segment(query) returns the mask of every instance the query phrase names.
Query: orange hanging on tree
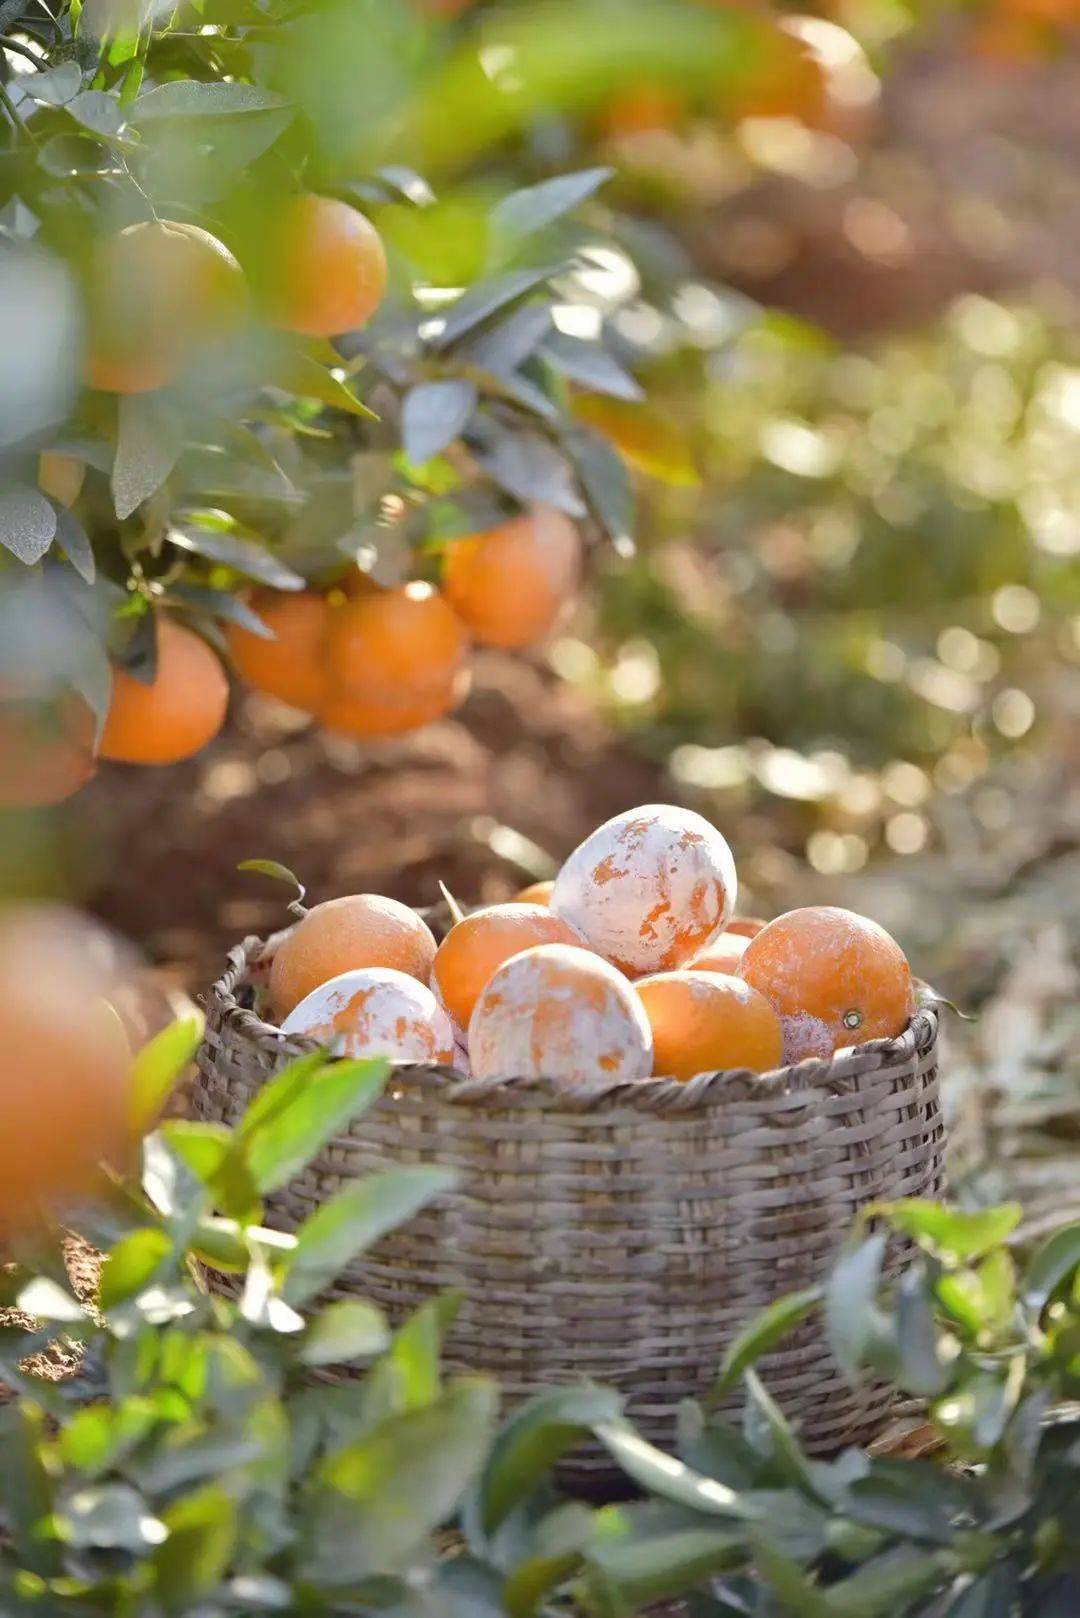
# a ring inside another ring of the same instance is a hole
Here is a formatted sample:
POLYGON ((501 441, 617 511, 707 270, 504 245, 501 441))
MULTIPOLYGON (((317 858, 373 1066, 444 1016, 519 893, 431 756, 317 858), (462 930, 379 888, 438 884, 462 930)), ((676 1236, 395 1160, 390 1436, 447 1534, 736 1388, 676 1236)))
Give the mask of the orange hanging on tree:
POLYGON ((145 685, 121 668, 114 671, 111 701, 100 745, 101 757, 115 761, 145 764, 170 764, 194 755, 218 733, 224 721, 228 699, 228 681, 219 658, 197 634, 163 616, 157 623, 157 664, 153 682, 145 685))

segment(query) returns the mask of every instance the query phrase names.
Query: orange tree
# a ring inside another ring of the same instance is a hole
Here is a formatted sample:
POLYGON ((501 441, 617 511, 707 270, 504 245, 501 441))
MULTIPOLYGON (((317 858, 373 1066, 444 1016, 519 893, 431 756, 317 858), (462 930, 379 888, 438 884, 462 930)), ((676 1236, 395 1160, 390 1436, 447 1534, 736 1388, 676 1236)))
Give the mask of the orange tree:
POLYGON ((731 79, 754 40, 749 20, 707 5, 592 0, 570 11, 556 0, 447 21, 443 7, 386 0, 185 0, 169 13, 128 0, 4 0, 0 7, 0 472, 0 751, 4 806, 55 802, 79 788, 101 757, 155 764, 190 755, 218 730, 226 705, 219 655, 251 682, 362 736, 393 735, 448 709, 465 690, 468 639, 518 646, 547 631, 575 587, 581 541, 605 534, 625 548, 633 522, 630 484, 618 454, 575 405, 581 395, 640 398, 612 335, 611 314, 636 293, 626 254, 604 245, 609 219, 595 198, 608 173, 596 167, 514 188, 522 141, 552 107, 577 115, 653 64, 694 85, 731 79))

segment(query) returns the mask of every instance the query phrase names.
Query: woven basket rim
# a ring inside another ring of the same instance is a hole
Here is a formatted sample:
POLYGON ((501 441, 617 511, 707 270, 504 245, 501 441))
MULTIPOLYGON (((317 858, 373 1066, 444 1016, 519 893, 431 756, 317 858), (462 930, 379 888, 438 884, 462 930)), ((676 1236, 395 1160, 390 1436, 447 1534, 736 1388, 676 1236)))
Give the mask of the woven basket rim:
MULTIPOLYGON (((921 1002, 906 1029, 898 1036, 849 1047, 827 1061, 815 1057, 762 1074, 743 1069, 704 1073, 686 1082, 658 1076, 640 1080, 605 1080, 573 1092, 558 1081, 543 1077, 465 1078, 448 1067, 404 1064, 394 1070, 404 1079, 437 1089, 441 1100, 451 1105, 496 1105, 524 1093, 558 1111, 587 1112, 622 1104, 647 1113, 687 1113, 722 1100, 765 1100, 786 1092, 799 1095, 814 1090, 837 1092, 868 1075, 909 1063, 929 1051, 937 1039, 939 1016, 937 1002, 928 998, 921 1002)), ((237 995, 255 962, 265 962, 268 950, 280 933, 266 941, 252 934, 228 952, 226 969, 203 998, 237 1037, 269 1053, 299 1057, 323 1047, 307 1036, 287 1035, 238 1001, 237 995)))

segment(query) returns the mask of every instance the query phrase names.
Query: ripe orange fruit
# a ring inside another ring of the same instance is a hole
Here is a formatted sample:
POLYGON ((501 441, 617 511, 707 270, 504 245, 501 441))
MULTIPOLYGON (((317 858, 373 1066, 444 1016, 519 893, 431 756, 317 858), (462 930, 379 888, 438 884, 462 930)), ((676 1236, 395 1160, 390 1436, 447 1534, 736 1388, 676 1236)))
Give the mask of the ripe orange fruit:
POLYGON ((93 748, 94 722, 88 706, 73 693, 54 699, 7 696, 0 700, 0 809, 24 809, 54 805, 73 795, 89 780, 94 770, 93 748))
POLYGON ((764 919, 753 917, 733 917, 725 925, 725 933, 744 937, 748 939, 753 937, 767 925, 764 919))
POLYGON ((309 994, 341 973, 367 967, 389 967, 428 984, 436 947, 433 933, 416 913, 398 901, 378 895, 364 894, 340 897, 315 906, 281 942, 272 961, 269 978, 269 999, 279 1017, 285 1017, 309 994))
POLYGON ((556 943, 580 945, 581 940, 571 927, 544 906, 513 902, 472 912, 452 928, 436 952, 431 983, 457 1026, 467 1029, 476 1001, 498 967, 513 955, 538 945, 556 943))
POLYGON ((693 970, 729 975, 737 972, 741 959, 750 941, 747 937, 732 932, 729 928, 692 960, 690 965, 693 970))
POLYGON ((15 905, 0 909, 0 1083, 0 1238, 36 1228, 95 1192, 102 1162, 123 1168, 132 1145, 130 1119, 130 1055, 121 1023, 104 998, 110 983, 95 961, 93 930, 77 915, 54 906, 15 905))
POLYGON ((444 572, 444 591, 454 610, 481 644, 506 649, 521 649, 546 636, 577 589, 581 565, 581 542, 575 523, 553 507, 537 507, 526 514, 478 534, 453 541, 448 549, 444 572))
POLYGON ((192 756, 216 736, 224 721, 228 699, 228 680, 219 658, 197 634, 167 618, 159 617, 157 631, 157 666, 153 683, 145 686, 119 667, 114 670, 111 701, 100 745, 101 756, 114 761, 145 764, 169 764, 192 756))
POLYGON ((312 336, 331 337, 354 330, 366 324, 385 295, 388 274, 386 256, 378 231, 364 215, 342 201, 309 193, 294 196, 279 212, 272 224, 271 262, 268 274, 268 295, 271 317, 278 327, 312 336))
POLYGON ((465 699, 471 682, 468 670, 461 670, 450 683, 433 691, 420 694, 402 693, 402 700, 376 698, 368 695, 360 696, 337 689, 333 689, 319 709, 319 717, 327 729, 341 734, 369 740, 391 739, 414 731, 454 710, 465 699))
POLYGON ((765 998, 747 984, 734 977, 691 969, 643 978, 636 986, 651 1026, 654 1043, 654 1074, 685 1081, 700 1073, 742 1068, 761 1073, 781 1065, 784 1043, 779 1017, 765 998))
POLYGON ((685 95, 665 84, 642 81, 626 86, 616 94, 600 114, 600 132, 611 139, 673 132, 686 117, 685 95))
POLYGON ((813 1056, 829 1059, 836 1049, 901 1034, 911 1016, 914 1003, 910 969, 904 953, 888 933, 876 923, 846 909, 824 906, 796 909, 769 923, 750 943, 740 963, 739 975, 768 999, 780 1017, 784 1033, 786 1063, 813 1056))
POLYGON ((91 387, 122 394, 135 394, 167 386, 217 342, 240 327, 247 309, 247 290, 242 270, 230 251, 210 233, 192 224, 157 221, 135 224, 97 243, 92 255, 88 295, 89 344, 86 375, 91 387))
POLYGON ((646 1014, 633 987, 612 967, 587 950, 563 944, 545 944, 513 956, 494 973, 477 1002, 469 1024, 468 1047, 474 1077, 546 1077, 575 1086, 606 1080, 636 1080, 650 1076, 652 1064, 652 1039, 646 1014))
POLYGON ((83 463, 68 456, 52 452, 42 452, 38 459, 38 484, 43 493, 67 507, 71 507, 78 497, 83 485, 86 469, 83 463))
POLYGON ((823 67, 809 44, 781 21, 769 24, 757 34, 758 54, 741 77, 730 110, 735 118, 793 118, 808 124, 818 124, 823 116, 827 100, 826 77, 823 67))
POLYGON ((513 898, 511 902, 519 904, 529 904, 550 905, 554 884, 553 880, 537 881, 520 890, 513 898))
POLYGON ((306 996, 284 1021, 281 1031, 306 1035, 328 1045, 340 1046, 341 1054, 352 1058, 383 1057, 394 1062, 454 1065, 455 1042, 450 1020, 430 989, 414 977, 392 968, 371 967, 341 973, 306 996))
POLYGON ((577 930, 591 948, 631 976, 672 969, 687 963, 721 932, 736 897, 736 868, 725 838, 701 816, 673 805, 648 805, 613 817, 583 842, 569 857, 556 878, 551 908, 577 930))
POLYGON ((404 702, 442 690, 451 685, 466 660, 467 640, 460 622, 443 597, 429 584, 417 582, 347 600, 332 614, 328 645, 328 664, 333 686, 346 693, 383 702, 404 702))
POLYGON ((236 670, 250 686, 296 708, 314 713, 327 697, 329 689, 326 654, 332 608, 321 594, 311 590, 293 594, 268 589, 253 593, 249 605, 273 633, 274 639, 264 638, 236 624, 228 625, 227 640, 236 670))

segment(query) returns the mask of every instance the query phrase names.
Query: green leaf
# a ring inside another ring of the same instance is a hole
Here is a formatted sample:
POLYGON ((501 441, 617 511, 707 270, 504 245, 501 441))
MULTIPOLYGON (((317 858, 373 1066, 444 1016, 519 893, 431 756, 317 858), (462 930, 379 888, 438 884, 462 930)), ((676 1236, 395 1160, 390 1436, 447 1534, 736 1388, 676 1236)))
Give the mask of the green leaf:
POLYGON ((564 433, 564 441, 573 458, 590 507, 596 519, 624 555, 632 552, 635 515, 634 495, 626 467, 617 452, 600 434, 585 427, 564 433))
POLYGON ((876 1304, 886 1246, 884 1233, 877 1233, 855 1246, 847 1249, 841 1254, 828 1279, 825 1291, 825 1321, 831 1349, 835 1359, 849 1381, 856 1381, 861 1371, 865 1351, 875 1337, 876 1304))
POLYGON ((492 1533, 511 1510, 548 1474, 556 1462, 598 1425, 617 1421, 621 1410, 621 1400, 614 1390, 583 1386, 536 1395, 521 1406, 499 1432, 480 1485, 481 1524, 486 1533, 492 1533))
POLYGON ((336 1134, 375 1102, 384 1089, 391 1066, 382 1060, 328 1062, 294 1093, 288 1105, 254 1129, 244 1131, 241 1143, 244 1160, 258 1191, 263 1195, 277 1189, 297 1175, 336 1134))
POLYGON ((26 566, 34 565, 45 555, 54 540, 57 529, 57 514, 52 504, 38 488, 10 482, 0 493, 0 544, 26 566))
POLYGON ((316 400, 325 405, 363 419, 377 420, 376 414, 366 405, 323 363, 300 347, 284 347, 271 355, 267 362, 268 380, 281 389, 299 398, 316 400))
POLYGON ((57 522, 55 541, 85 584, 93 585, 96 574, 96 564, 91 542, 83 524, 75 514, 65 507, 55 507, 57 522))
POLYGON ((1057 1288, 1080 1268, 1080 1222, 1067 1226, 1055 1232, 1034 1252, 1028 1264, 1023 1283, 1023 1296, 1026 1306, 1039 1315, 1057 1288))
POLYGON ((562 375, 583 388, 615 398, 640 402, 645 396, 643 388, 608 352, 599 341, 588 341, 555 332, 542 344, 541 353, 544 359, 562 375))
POLYGON ((299 1357, 304 1364, 315 1365, 343 1363, 381 1353, 390 1343, 390 1332, 384 1315, 376 1306, 362 1299, 346 1299, 330 1304, 318 1315, 309 1328, 301 1345, 299 1357))
POLYGON ((1012 1202, 980 1211, 968 1212, 930 1201, 912 1198, 900 1202, 874 1204, 867 1211, 869 1215, 880 1215, 895 1229, 903 1232, 931 1250, 946 1257, 963 1260, 975 1258, 1004 1242, 1019 1225, 1023 1212, 1021 1204, 1012 1202))
POLYGON ((167 1232, 153 1227, 134 1231, 120 1240, 107 1256, 101 1275, 99 1299, 102 1310, 109 1311, 134 1298, 155 1280, 169 1259, 173 1257, 173 1243, 167 1232))
POLYGON ((711 1516, 727 1517, 737 1520, 753 1520, 755 1514, 744 1506, 741 1496, 734 1490, 715 1480, 703 1477, 644 1439, 627 1420, 598 1423, 595 1429, 597 1436, 630 1479, 647 1493, 711 1516))
POLYGON ((201 524, 193 519, 170 524, 166 536, 170 544, 183 551, 207 557, 267 586, 281 591, 300 591, 306 585, 303 577, 287 566, 265 546, 201 524))
POLYGON ((585 1577, 587 1586, 602 1599, 602 1591, 615 1595, 621 1612, 635 1613, 670 1600, 705 1583, 712 1575, 740 1566, 746 1555, 746 1540, 742 1529, 690 1525, 659 1535, 601 1541, 589 1553, 585 1577))
POLYGON ((293 872, 286 866, 276 861, 264 859, 249 859, 239 863, 236 868, 240 872, 261 874, 291 886, 294 890, 296 902, 302 903, 306 895, 306 889, 293 872))
POLYGON ((37 73, 25 83, 28 92, 35 101, 46 105, 62 106, 71 100, 78 92, 82 82, 82 76, 78 64, 73 61, 68 61, 37 73))
POLYGON ((501 199, 491 213, 491 229, 506 244, 539 232, 559 218, 575 209, 609 179, 616 172, 610 167, 597 167, 575 173, 562 175, 513 192, 501 199))
POLYGON ((930 1398, 941 1395, 951 1380, 950 1368, 939 1355, 939 1330, 924 1268, 921 1262, 909 1268, 899 1279, 895 1291, 896 1335, 899 1353, 899 1377, 906 1392, 919 1397, 930 1398))
POLYGON ((297 1233, 297 1247, 286 1262, 283 1296, 291 1304, 300 1304, 329 1285, 352 1259, 389 1231, 408 1220, 431 1199, 449 1190, 457 1181, 455 1172, 438 1166, 415 1165, 373 1175, 335 1195, 305 1221, 297 1233))
POLYGON ((0 1407, 0 1450, 4 1456, 0 1469, 0 1513, 24 1566, 39 1574, 47 1574, 57 1569, 57 1546, 41 1537, 38 1530, 54 1509, 53 1482, 42 1458, 46 1443, 45 1418, 43 1411, 28 1399, 0 1407))
POLYGON ((782 1297, 760 1311, 732 1340, 725 1355, 719 1376, 706 1398, 706 1405, 715 1404, 733 1387, 746 1369, 793 1330, 822 1299, 822 1290, 818 1285, 782 1297))
POLYGON ((184 429, 176 411, 154 396, 137 394, 121 397, 119 404, 116 454, 111 477, 114 506, 118 519, 129 517, 140 504, 157 491, 169 476, 184 445, 184 429))
POLYGON ((202 1040, 204 1021, 200 1013, 196 1013, 175 1020, 140 1049, 132 1064, 130 1084, 130 1117, 133 1130, 137 1137, 146 1133, 156 1121, 185 1070, 194 1057, 202 1040))
POLYGON ((585 508, 576 487, 570 462, 540 431, 527 430, 501 430, 491 435, 484 447, 473 447, 476 460, 499 486, 523 503, 540 502, 551 505, 573 517, 584 516, 585 508))
POLYGON ((763 1580, 779 1599, 781 1612, 795 1614, 800 1618, 835 1618, 834 1608, 814 1580, 791 1558, 771 1544, 763 1532, 753 1535, 753 1555, 757 1569, 763 1580))
POLYGON ((767 1438, 769 1451, 779 1471, 805 1493, 812 1496, 817 1492, 811 1465, 802 1451, 792 1428, 752 1367, 747 1367, 745 1373, 748 1401, 748 1416, 754 1419, 767 1438))
POLYGON ((698 488, 701 481, 687 437, 678 425, 660 412, 652 404, 608 397, 593 393, 578 395, 573 402, 573 415, 609 439, 634 468, 672 487, 698 488))
POLYGON ((165 1536, 163 1525, 150 1511, 146 1502, 137 1490, 126 1484, 110 1483, 81 1489, 69 1495, 57 1515, 61 1538, 72 1546, 97 1550, 122 1550, 138 1555, 161 1543, 165 1536))
POLYGON ((124 123, 124 118, 117 97, 104 91, 92 89, 81 92, 65 104, 65 110, 83 126, 92 132, 107 139, 120 133, 124 123))
POLYGON ((254 85, 239 83, 207 82, 189 79, 179 79, 159 85, 140 96, 132 109, 134 121, 141 124, 160 118, 218 116, 260 112, 287 107, 286 97, 254 85))
POLYGON ((81 134, 57 134, 47 139, 37 150, 37 161, 46 172, 55 178, 64 180, 84 175, 104 174, 116 168, 116 159, 111 150, 96 137, 81 134))
POLYGON ((162 1126, 160 1133, 167 1146, 205 1189, 219 1212, 244 1224, 250 1224, 261 1216, 261 1199, 239 1142, 226 1126, 179 1119, 162 1126))
POLYGON ((215 1592, 230 1565, 237 1537, 237 1506, 225 1489, 211 1486, 188 1495, 176 1502, 162 1515, 168 1537, 155 1553, 153 1561, 156 1593, 165 1612, 175 1614, 184 1613, 215 1592))
MULTIPOLYGON (((1012 1561, 1002 1561, 979 1575, 948 1608, 942 1618, 1013 1618, 1020 1590, 1017 1568, 1012 1561)), ((1075 1611, 1074 1607, 1063 1611, 1075 1611)))
POLYGON ((915 1598, 929 1594, 942 1585, 944 1574, 940 1558, 910 1546, 897 1546, 872 1559, 847 1578, 831 1586, 827 1594, 831 1610, 844 1618, 890 1618, 898 1611, 905 1611, 915 1598))
POLYGON ((449 1518, 482 1465, 491 1440, 498 1400, 495 1383, 482 1378, 460 1379, 431 1405, 388 1418, 367 1435, 328 1458, 315 1475, 308 1498, 305 1568, 307 1578, 343 1585, 379 1573, 392 1574, 406 1569, 432 1532, 449 1518))
POLYGON ((472 287, 439 318, 438 330, 431 340, 433 346, 439 349, 448 347, 500 310, 522 298, 550 277, 558 267, 550 266, 519 270, 490 278, 472 287))
POLYGON ((451 379, 420 383, 409 390, 402 404, 402 441, 406 455, 415 465, 423 465, 438 455, 459 437, 472 415, 477 403, 477 388, 471 381, 451 379))

